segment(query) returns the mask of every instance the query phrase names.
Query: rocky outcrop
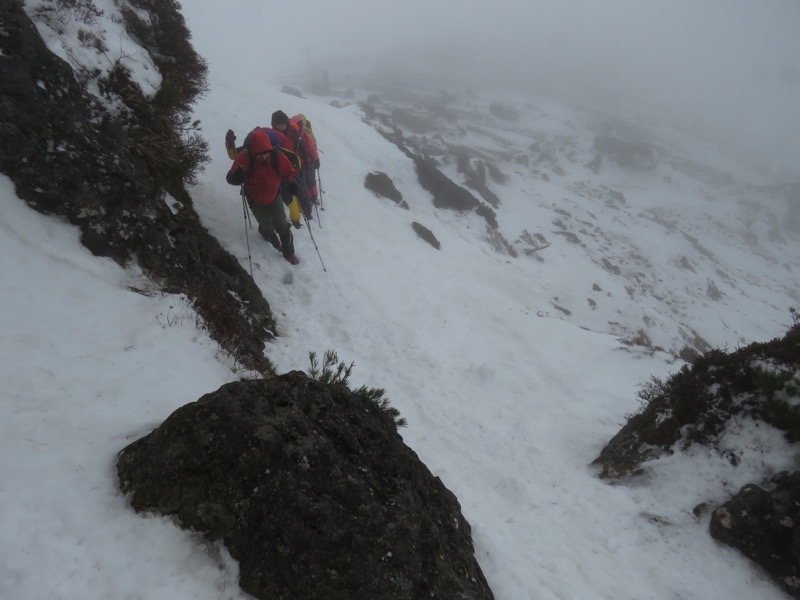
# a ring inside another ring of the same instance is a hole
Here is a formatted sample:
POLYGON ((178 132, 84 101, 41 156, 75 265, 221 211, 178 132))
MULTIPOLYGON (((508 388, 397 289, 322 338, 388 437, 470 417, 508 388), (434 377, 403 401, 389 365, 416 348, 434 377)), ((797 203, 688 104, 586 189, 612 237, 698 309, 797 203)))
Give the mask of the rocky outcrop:
POLYGON ((465 175, 465 183, 480 194, 483 199, 495 209, 499 207, 501 203, 500 199, 489 187, 486 183, 486 175, 487 167, 485 162, 481 160, 477 160, 473 168, 471 158, 464 151, 457 153, 457 162, 458 170, 465 175))
POLYGON ((385 173, 377 171, 368 174, 365 178, 365 187, 374 193, 376 196, 388 198, 395 202, 400 207, 409 210, 408 204, 403 200, 402 195, 397 189, 389 176, 385 173))
POLYGON ((415 231, 419 237, 428 243, 433 247, 438 250, 440 249, 441 245, 439 241, 430 229, 417 222, 412 222, 412 227, 415 231))
POLYGON ((458 185, 448 177, 430 160, 416 155, 412 155, 419 181, 421 186, 432 194, 434 207, 463 211, 473 210, 487 221, 488 227, 496 230, 498 226, 495 212, 476 198, 466 189, 458 185))
POLYGON ((742 488, 738 494, 713 512, 710 524, 710 533, 716 539, 738 550, 773 576, 793 598, 800 598, 800 473, 784 473, 777 474, 765 487, 750 484, 742 488))
MULTIPOLYGON (((642 473, 644 462, 700 444, 723 457, 734 467, 739 464, 744 449, 718 449, 718 441, 723 438, 730 423, 751 420, 767 423, 783 431, 790 442, 800 442, 800 389, 797 384, 800 371, 800 323, 796 323, 784 337, 764 343, 756 343, 730 353, 715 350, 708 352, 665 382, 653 379, 639 395, 645 403, 638 414, 631 416, 620 432, 604 447, 594 463, 601 466, 601 477, 623 480, 642 473)), ((800 472, 785 472, 773 477, 765 465, 763 479, 746 485, 731 499, 715 508, 709 526, 714 538, 737 549, 764 569, 795 598, 800 596, 800 472)), ((695 508, 695 515, 703 512, 705 503, 695 508)))
POLYGON ((180 525, 202 533, 210 540, 221 540, 240 565, 240 586, 258 599, 315 598, 358 600, 397 600, 427 598, 492 599, 491 592, 475 559, 469 528, 456 499, 403 442, 390 415, 373 400, 340 384, 322 384, 297 371, 273 379, 231 383, 174 412, 160 427, 120 452, 117 466, 120 485, 137 511, 174 516, 180 525))
POLYGON ((602 467, 601 478, 625 478, 638 473, 643 462, 673 452, 676 445, 684 448, 695 443, 711 446, 724 431, 729 421, 735 418, 748 418, 762 420, 786 432, 791 441, 800 441, 800 413, 791 402, 800 393, 792 381, 800 367, 800 323, 791 328, 784 337, 764 343, 755 343, 730 353, 713 350, 696 359, 693 365, 684 367, 666 382, 654 380, 639 394, 644 403, 641 412, 630 417, 619 433, 608 442, 594 462, 602 467))
MULTIPOLYGON (((48 50, 18 0, 0 0, 0 138, 0 170, 14 181, 17 195, 35 210, 62 216, 80 229, 82 242, 95 254, 112 258, 122 265, 136 263, 162 290, 188 295, 213 337, 245 366, 269 375, 271 367, 262 350, 276 327, 270 308, 252 279, 203 227, 182 185, 168 191, 142 153, 142 147, 132 135, 130 123, 124 123, 108 113, 101 102, 85 93, 69 65, 48 50)), ((175 21, 183 21, 175 12, 175 21)))

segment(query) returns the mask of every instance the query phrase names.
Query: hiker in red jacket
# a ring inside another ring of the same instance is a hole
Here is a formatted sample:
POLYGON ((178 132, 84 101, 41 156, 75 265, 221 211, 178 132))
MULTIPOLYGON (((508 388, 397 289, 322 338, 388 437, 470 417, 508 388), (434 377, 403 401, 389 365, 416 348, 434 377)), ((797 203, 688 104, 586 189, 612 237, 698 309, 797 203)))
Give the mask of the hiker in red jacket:
POLYGON ((300 263, 294 251, 293 238, 280 196, 280 186, 283 181, 291 194, 299 194, 297 179, 299 174, 285 155, 274 148, 265 130, 256 127, 247 137, 244 147, 236 154, 233 164, 226 176, 226 181, 233 185, 243 185, 244 193, 249 206, 259 225, 258 229, 260 234, 282 253, 285 259, 293 265, 300 263))
POLYGON ((306 150, 307 155, 302 164, 301 176, 304 180, 311 203, 319 205, 316 172, 320 166, 320 160, 315 138, 310 123, 306 118, 304 114, 301 113, 291 118, 290 122, 296 125, 306 150))
POLYGON ((306 183, 307 178, 304 174, 308 164, 314 160, 318 161, 318 156, 315 149, 311 152, 310 145, 310 139, 307 135, 303 135, 296 124, 291 123, 289 118, 283 111, 279 110, 273 113, 271 117, 272 128, 279 133, 281 146, 297 154, 301 161, 301 173, 297 179, 299 190, 298 198, 305 217, 309 220, 313 219, 312 212, 312 201, 306 183))

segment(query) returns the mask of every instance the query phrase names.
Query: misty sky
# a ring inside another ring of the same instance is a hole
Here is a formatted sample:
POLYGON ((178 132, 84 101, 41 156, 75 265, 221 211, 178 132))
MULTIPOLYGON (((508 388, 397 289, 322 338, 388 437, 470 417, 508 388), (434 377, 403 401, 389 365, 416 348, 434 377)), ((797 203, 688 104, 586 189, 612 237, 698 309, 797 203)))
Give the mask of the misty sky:
POLYGON ((459 89, 498 86, 564 92, 596 102, 669 110, 678 122, 689 129, 714 131, 722 140, 748 138, 763 152, 800 154, 800 40, 800 2, 790 0, 500 0, 493 1, 411 0, 377 4, 368 0, 308 0, 300 5, 265 3, 254 9, 252 2, 231 2, 229 23, 220 23, 220 37, 230 39, 230 62, 272 79, 328 68, 334 85, 340 77, 379 70, 394 77, 413 75, 459 89))

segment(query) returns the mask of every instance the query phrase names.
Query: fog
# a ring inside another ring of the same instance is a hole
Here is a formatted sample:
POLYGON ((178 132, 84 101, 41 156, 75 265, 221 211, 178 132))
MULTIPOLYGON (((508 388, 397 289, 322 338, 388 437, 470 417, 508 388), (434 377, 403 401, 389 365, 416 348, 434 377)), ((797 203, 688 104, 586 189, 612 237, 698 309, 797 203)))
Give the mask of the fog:
POLYGON ((724 144, 734 143, 749 151, 754 159, 782 170, 784 177, 800 177, 800 95, 800 1, 786 0, 498 0, 491 3, 449 0, 404 0, 390 4, 364 0, 314 1, 278 5, 257 0, 240 0, 231 3, 229 23, 220 23, 220 40, 230 40, 231 64, 251 69, 255 75, 283 80, 328 71, 333 83, 358 75, 426 84, 441 88, 548 93, 588 105, 644 113, 655 111, 656 117, 724 144))

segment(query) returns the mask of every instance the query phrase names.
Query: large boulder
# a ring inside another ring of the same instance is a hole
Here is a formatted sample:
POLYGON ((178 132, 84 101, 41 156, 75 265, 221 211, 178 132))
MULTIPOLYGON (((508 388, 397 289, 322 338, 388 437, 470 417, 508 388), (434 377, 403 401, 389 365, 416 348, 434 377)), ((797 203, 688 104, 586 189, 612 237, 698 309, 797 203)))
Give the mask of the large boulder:
POLYGON ((393 417, 367 394, 352 392, 343 385, 320 383, 297 371, 273 379, 231 383, 174 412, 160 427, 120 452, 117 466, 120 484, 135 510, 174 516, 180 525, 202 533, 210 540, 221 540, 240 565, 240 587, 260 599, 297 598, 392 600, 431 598, 490 600, 493 596, 476 561, 469 526, 454 495, 425 466, 397 433, 393 417))
POLYGON ((764 487, 751 484, 743 487, 738 494, 713 512, 710 523, 710 533, 716 539, 738 550, 767 571, 795 598, 800 598, 800 473, 783 472, 773 477, 769 485, 764 487))

